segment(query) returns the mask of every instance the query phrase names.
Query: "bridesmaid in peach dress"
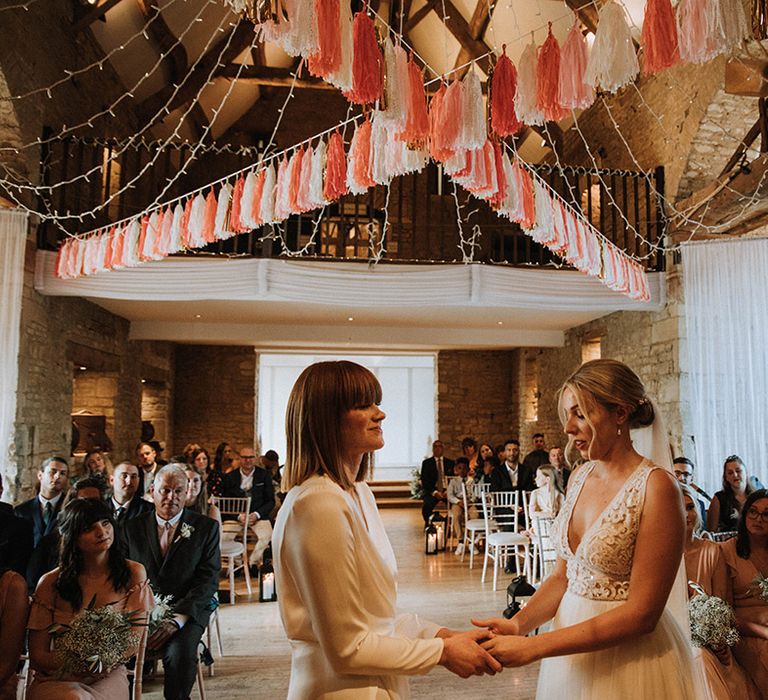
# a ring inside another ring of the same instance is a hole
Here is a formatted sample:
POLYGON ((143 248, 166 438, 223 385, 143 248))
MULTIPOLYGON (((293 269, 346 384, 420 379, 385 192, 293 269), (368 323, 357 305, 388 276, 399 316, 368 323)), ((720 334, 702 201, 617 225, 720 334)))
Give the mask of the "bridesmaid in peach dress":
POLYGON ((757 688, 764 691, 768 686, 768 602, 762 598, 754 582, 757 575, 768 576, 768 491, 761 489, 750 494, 742 510, 737 537, 723 544, 722 548, 728 571, 728 599, 734 606, 741 640, 734 648, 735 656, 757 688))
MULTIPOLYGON (((688 486, 680 484, 684 498, 686 514, 686 537, 684 555, 687 579, 701 587, 707 595, 711 595, 728 600, 727 572, 720 545, 712 541, 699 538, 696 533, 701 529, 702 523, 700 514, 692 491, 688 486)), ((759 700, 759 695, 728 647, 715 649, 703 648, 695 650, 703 665, 711 697, 720 700, 759 700)), ((697 594, 694 589, 688 588, 691 596, 697 594)))
POLYGON ((15 700, 17 695, 17 687, 18 681, 17 668, 24 645, 24 632, 29 608, 26 582, 19 574, 11 570, 0 571, 0 700, 15 700))

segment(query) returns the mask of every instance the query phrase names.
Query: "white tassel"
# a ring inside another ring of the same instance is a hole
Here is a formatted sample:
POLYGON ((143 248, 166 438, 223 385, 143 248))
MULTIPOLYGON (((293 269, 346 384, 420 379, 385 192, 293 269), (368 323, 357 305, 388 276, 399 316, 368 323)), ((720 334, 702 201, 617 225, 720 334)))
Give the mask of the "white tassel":
POLYGON ((472 64, 461 85, 463 105, 462 112, 462 124, 461 135, 457 146, 459 150, 474 150, 483 148, 487 137, 485 106, 480 80, 472 64))
POLYGON ((352 88, 353 35, 353 20, 351 8, 351 3, 343 0, 340 4, 341 61, 341 63, 338 70, 327 78, 328 82, 338 88, 343 92, 349 92, 352 88))
POLYGON ((94 269, 94 253, 93 242, 95 241, 95 237, 91 236, 91 237, 84 239, 81 244, 84 249, 82 268, 84 275, 91 275, 94 269))
POLYGON ((587 270, 588 274, 594 277, 599 276, 601 269, 601 248, 600 241, 592 227, 586 225, 582 222, 578 222, 584 232, 584 239, 586 243, 587 259, 588 257, 587 270))
POLYGON ((158 230, 158 212, 153 212, 150 216, 148 221, 146 234, 141 252, 141 256, 146 259, 154 260, 158 259, 154 252, 154 247, 156 239, 159 233, 158 230))
POLYGON ((725 47, 729 51, 739 47, 744 40, 750 38, 750 33, 745 14, 744 6, 741 0, 720 0, 720 25, 722 30, 725 47))
POLYGON ((261 202, 260 214, 262 220, 266 225, 275 221, 274 211, 275 205, 276 175, 273 161, 267 166, 261 202))
POLYGON ((105 263, 105 258, 109 241, 108 231, 104 231, 99 237, 98 235, 96 255, 94 262, 94 272, 101 272, 106 270, 105 263))
POLYGON ((203 236, 205 201, 205 196, 200 192, 193 200, 188 224, 189 242, 189 247, 194 248, 203 247, 206 243, 203 236))
POLYGON ((553 228, 553 224, 552 199, 547 190, 538 178, 534 177, 533 182, 535 202, 536 221, 533 227, 528 234, 539 243, 550 238, 553 228))
POLYGON ((315 4, 313 0, 285 0, 288 17, 289 28, 282 38, 282 48, 291 56, 302 56, 307 58, 318 50, 318 35, 317 20, 315 10, 315 4))
POLYGON ((680 57, 685 62, 696 64, 701 64, 728 50, 725 42, 721 25, 722 18, 719 0, 681 0, 678 5, 676 14, 680 57))
MULTIPOLYGON (((383 113, 375 110, 372 121, 371 150, 370 165, 371 163, 371 177, 378 184, 384 185, 389 183, 394 175, 387 170, 386 154, 388 142, 388 137, 393 137, 394 133, 389 131, 389 128, 382 117, 383 113)), ((394 138, 389 138, 389 140, 394 140, 394 138)))
POLYGON ((169 255, 183 250, 183 245, 181 233, 181 222, 184 211, 184 206, 179 202, 174 209, 170 234, 169 251, 169 255))
POLYGON ((244 182, 241 200, 240 219, 243 224, 253 230, 259 226, 252 216, 252 205, 257 176, 253 169, 248 174, 244 182))
POLYGON ((534 41, 527 45, 520 58, 518 66, 518 77, 517 88, 514 100, 515 111, 518 119, 528 125, 541 125, 545 123, 543 111, 537 107, 537 78, 536 74, 537 62, 537 51, 534 41))
POLYGON ((516 175, 507 152, 505 151, 502 157, 503 168, 507 185, 507 189, 504 200, 499 210, 511 221, 520 222, 524 216, 523 204, 521 194, 521 186, 520 179, 516 175))
POLYGON ((405 127, 407 116, 408 75, 407 58, 405 51, 401 46, 394 46, 388 36, 384 43, 386 112, 381 113, 380 120, 391 128, 395 134, 400 133, 405 127))
POLYGON ((301 212, 308 212, 315 208, 312 202, 310 190, 314 156, 314 152, 310 145, 306 149, 303 155, 301 163, 301 171, 299 191, 297 195, 297 203, 301 212))
POLYGON ((626 15, 623 6, 611 0, 599 10, 597 31, 588 62, 585 83, 612 93, 634 80, 639 72, 639 65, 626 15))
POLYGON ((323 195, 324 173, 326 158, 326 142, 321 138, 318 144, 314 151, 312 158, 312 170, 310 180, 310 188, 309 197, 311 210, 322 207, 327 203, 323 195))
POLYGON ((140 234, 140 223, 138 219, 133 219, 128 225, 125 233, 124 246, 124 252, 123 259, 126 266, 131 267, 139 265, 140 261, 138 255, 138 241, 140 234))
POLYGON ((278 166, 275 190, 274 217, 275 221, 284 221, 290 214, 288 203, 288 192, 290 179, 289 172, 290 160, 285 155, 278 166))
POLYGON ((224 240, 230 238, 234 233, 227 228, 229 206, 233 189, 229 183, 224 183, 220 189, 217 201, 217 206, 214 231, 217 240, 224 240))

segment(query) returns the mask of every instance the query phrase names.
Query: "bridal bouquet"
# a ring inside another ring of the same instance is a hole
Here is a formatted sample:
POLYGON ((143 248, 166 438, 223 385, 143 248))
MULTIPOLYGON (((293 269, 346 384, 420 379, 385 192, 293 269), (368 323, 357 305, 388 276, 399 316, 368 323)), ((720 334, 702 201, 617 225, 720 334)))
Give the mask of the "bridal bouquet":
POLYGON ((160 626, 164 622, 173 618, 174 614, 171 604, 173 599, 172 595, 164 596, 154 592, 155 606, 149 611, 148 630, 148 636, 151 636, 160 626))
POLYGON ((421 474, 419 469, 414 469, 410 472, 412 477, 410 483, 411 498, 417 500, 423 499, 424 495, 423 487, 421 479, 421 474))
POLYGON ((54 653, 59 663, 59 669, 62 676, 76 676, 99 675, 108 672, 131 657, 140 641, 140 633, 135 629, 144 626, 143 612, 120 611, 109 605, 93 609, 93 599, 90 605, 75 616, 69 624, 53 624, 47 630, 55 640, 54 653))
POLYGON ((704 591, 696 584, 689 581, 689 585, 698 593, 688 602, 692 641, 695 646, 702 647, 713 647, 732 646, 738 642, 739 636, 735 626, 736 622, 733 608, 719 597, 706 595, 704 591))
POLYGON ((768 578, 759 572, 758 574, 752 582, 753 585, 752 592, 759 596, 763 601, 768 602, 768 578))

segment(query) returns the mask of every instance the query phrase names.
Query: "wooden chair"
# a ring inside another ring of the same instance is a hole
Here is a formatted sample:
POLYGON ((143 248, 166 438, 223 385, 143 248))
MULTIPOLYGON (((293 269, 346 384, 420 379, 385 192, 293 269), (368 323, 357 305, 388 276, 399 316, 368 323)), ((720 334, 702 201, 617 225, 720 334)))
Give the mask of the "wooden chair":
POLYGON ((247 550, 248 526, 248 518, 250 506, 250 497, 215 497, 214 502, 219 508, 223 518, 227 516, 243 517, 242 525, 236 520, 225 520, 222 532, 221 550, 222 566, 226 565, 229 581, 229 588, 230 604, 235 605, 235 573, 242 568, 244 572, 248 595, 252 594, 252 590, 247 550), (237 527, 230 530, 228 526, 236 523, 237 527), (239 535, 242 541, 235 539, 239 535))
MULTIPOLYGON (((453 544, 453 513, 450 503, 446 503, 444 507, 445 508, 446 526, 446 531, 445 540, 447 548, 450 548, 453 544)), ((459 479, 462 477, 456 476, 449 476, 445 478, 446 491, 452 480, 459 479)), ((441 507, 439 512, 443 512, 442 507, 441 507)))
POLYGON ((146 656, 146 646, 148 635, 148 627, 141 627, 141 637, 135 660, 135 664, 133 668, 127 668, 128 676, 133 678, 132 689, 131 696, 132 700, 140 700, 142 695, 143 672, 142 672, 144 663, 146 656))
POLYGON ((530 539, 519 532, 520 528, 518 513, 524 512, 524 520, 528 520, 524 498, 519 491, 498 491, 485 494, 482 501, 484 517, 486 541, 482 579, 484 584, 489 559, 493 561, 494 570, 493 579, 493 591, 497 588, 498 569, 505 564, 510 555, 514 556, 519 567, 521 559, 523 563, 523 574, 530 575, 530 539), (498 527, 498 531, 494 530, 494 524, 498 527))
MULTIPOLYGON (((461 560, 463 563, 465 554, 468 548, 470 552, 469 563, 469 568, 473 569, 474 549, 480 535, 485 534, 485 522, 484 518, 469 518, 472 507, 480 507, 482 510, 482 501, 484 494, 488 492, 489 485, 484 483, 477 484, 464 482, 462 489, 462 495, 464 507, 465 520, 464 535, 464 548, 461 555, 461 560)), ((493 530, 497 529, 494 523, 493 530)))

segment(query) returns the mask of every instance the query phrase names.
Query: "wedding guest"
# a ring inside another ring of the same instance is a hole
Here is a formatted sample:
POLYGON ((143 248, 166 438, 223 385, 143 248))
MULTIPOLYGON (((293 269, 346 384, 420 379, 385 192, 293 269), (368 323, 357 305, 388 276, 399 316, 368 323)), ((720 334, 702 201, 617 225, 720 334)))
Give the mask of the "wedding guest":
POLYGON ((742 508, 748 497, 754 490, 749 481, 745 465, 737 455, 731 455, 724 461, 722 483, 723 489, 715 493, 708 510, 707 517, 707 530, 714 532, 724 532, 736 530, 742 508))
POLYGON ((462 485, 466 486, 468 479, 468 473, 469 469, 467 460, 464 457, 457 459, 454 469, 454 474, 457 478, 450 480, 447 491, 447 502, 452 514, 452 525, 453 535, 460 544, 463 537, 464 529, 464 501, 462 489, 462 485))
POLYGON ((119 528, 128 520, 153 510, 152 504, 142 498, 139 492, 140 479, 139 468, 131 462, 124 461, 118 464, 110 477, 110 482, 112 489, 112 495, 107 504, 111 507, 116 524, 119 528))
POLYGON ((693 482, 694 464, 690 459, 683 457, 678 457, 673 460, 673 465, 675 476, 679 483, 688 487, 693 492, 696 503, 699 510, 702 524, 707 520, 707 512, 712 499, 706 493, 693 482))
POLYGON ((27 587, 23 577, 18 573, 9 569, 0 569, 0 700, 16 700, 18 679, 17 672, 21 655, 24 647, 27 618, 29 609, 27 587))
POLYGON ((65 506, 60 519, 60 566, 42 577, 36 589, 28 622, 30 665, 37 673, 27 693, 28 700, 60 700, 80 698, 93 698, 97 700, 128 697, 128 681, 124 664, 97 676, 75 676, 62 674, 61 661, 56 654, 49 629, 54 624, 68 624, 86 606, 97 608, 110 605, 119 610, 146 613, 153 607, 153 598, 144 567, 135 561, 126 560, 114 540, 114 523, 108 506, 100 501, 89 499, 76 499, 65 506))
POLYGON ((135 451, 140 472, 140 494, 147 500, 152 501, 151 490, 155 474, 159 467, 157 460, 157 453, 155 447, 148 442, 140 442, 137 446, 135 451))
POLYGON ((100 449, 88 451, 83 459, 83 468, 85 476, 96 476, 101 478, 106 482, 111 472, 111 464, 108 457, 100 449))
POLYGON ((346 361, 312 364, 300 374, 289 397, 286 415, 287 453, 283 482, 287 496, 277 518, 274 537, 275 570, 281 618, 293 652, 287 700, 311 698, 408 698, 406 675, 425 673, 440 664, 464 677, 477 673, 498 671, 499 665, 480 649, 473 633, 457 634, 411 615, 396 616, 396 561, 367 481, 373 452, 383 447, 381 389, 376 377, 362 366, 346 361))
POLYGON ((549 464, 538 466, 536 473, 535 482, 537 488, 531 492, 529 504, 529 511, 532 518, 539 517, 553 518, 557 516, 562 506, 564 499, 564 494, 558 482, 555 468, 549 464))
POLYGON ((479 449, 479 459, 481 466, 484 460, 494 455, 494 451, 490 444, 486 443, 481 443, 479 449))
POLYGON ((43 537, 56 528, 56 519, 62 506, 68 479, 68 463, 63 457, 50 457, 43 461, 37 475, 40 485, 40 490, 38 495, 19 505, 15 508, 15 515, 32 523, 33 528, 34 546, 37 547, 43 537))
POLYGON ((757 581, 758 577, 768 577, 768 491, 760 489, 751 493, 744 503, 736 537, 727 541, 721 545, 728 572, 728 589, 727 600, 734 606, 740 638, 733 650, 736 658, 759 691, 764 692, 768 687, 768 601, 765 594, 761 595, 757 581))
MULTIPOLYGON (((702 528, 702 521, 697 504, 696 493, 689 485, 680 484, 684 499, 686 515, 686 534, 684 556, 687 582, 697 584, 707 595, 716 596, 724 600, 728 600, 727 572, 720 545, 710 540, 702 539, 699 535, 702 528)), ((709 689, 712 698, 738 700, 746 698, 750 700, 758 700, 759 697, 755 688, 733 656, 730 647, 725 646, 714 648, 702 648, 697 652, 702 660, 709 689)), ((689 587, 689 594, 692 598, 697 594, 696 590, 689 587)))
POLYGON ((519 462, 520 446, 518 439, 510 438, 505 443, 505 457, 503 462, 493 473, 491 477, 491 491, 532 491, 535 487, 534 481, 536 472, 529 470, 519 462))
POLYGON ((157 594, 172 597, 173 619, 164 621, 148 640, 147 651, 162 654, 164 667, 164 697, 168 700, 184 700, 189 696, 196 677, 198 645, 209 619, 214 594, 217 590, 220 568, 219 527, 214 520, 184 508, 187 492, 187 477, 181 465, 171 463, 157 470, 153 492, 154 511, 127 521, 122 530, 123 547, 127 556, 143 563, 157 594))
POLYGON ((473 477, 477 469, 479 456, 477 442, 473 437, 467 436, 462 440, 461 447, 463 456, 468 459, 469 471, 469 475, 473 477))
POLYGON ((549 453, 545 446, 545 437, 543 433, 535 433, 532 437, 533 449, 527 454, 523 460, 523 464, 528 471, 533 474, 540 465, 549 463, 549 453))
POLYGON ((483 470, 481 475, 475 479, 475 483, 487 483, 490 487, 493 472, 500 466, 500 462, 494 454, 483 461, 483 470))
POLYGON ((219 509, 216 505, 209 503, 204 475, 202 471, 197 468, 187 464, 183 465, 188 481, 188 485, 185 503, 185 508, 189 509, 199 514, 204 515, 213 519, 218 523, 221 529, 222 517, 219 509))
POLYGON ((474 621, 495 634, 482 645, 506 666, 522 666, 542 659, 537 690, 537 700, 557 700, 564 697, 699 700, 695 666, 686 632, 689 625, 685 579, 679 575, 685 528, 682 498, 673 475, 666 428, 638 376, 625 364, 605 358, 584 363, 566 380, 558 395, 558 410, 570 442, 588 462, 574 473, 553 537, 557 556, 555 567, 523 609, 511 618, 474 621), (552 620, 550 630, 531 637, 524 636, 552 620))
POLYGON ((221 442, 216 448, 214 458, 214 469, 224 475, 232 471, 234 467, 233 463, 235 460, 235 454, 231 445, 225 442, 221 442))
POLYGON ((444 447, 442 441, 438 439, 432 443, 432 456, 422 461, 420 474, 424 494, 422 508, 422 515, 425 525, 429 523, 430 516, 435 508, 440 502, 445 503, 447 495, 447 476, 453 474, 454 461, 444 457, 444 447))
POLYGON ((572 470, 568 468, 562 447, 556 446, 551 448, 548 453, 549 457, 549 462, 555 469, 556 476, 560 490, 565 494, 567 490, 567 486, 572 470))
POLYGON ((71 501, 77 498, 104 500, 107 492, 107 486, 105 481, 101 475, 95 476, 88 476, 78 480, 70 489, 67 494, 63 505, 65 506, 71 501))

